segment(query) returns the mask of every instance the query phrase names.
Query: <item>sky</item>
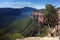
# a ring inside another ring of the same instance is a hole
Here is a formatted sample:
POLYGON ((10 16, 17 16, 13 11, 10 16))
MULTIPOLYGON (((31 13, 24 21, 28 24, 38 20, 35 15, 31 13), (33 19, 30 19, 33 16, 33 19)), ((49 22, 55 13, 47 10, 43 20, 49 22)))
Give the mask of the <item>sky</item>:
POLYGON ((19 8, 28 7, 32 7, 38 9, 40 9, 45 8, 46 4, 51 4, 57 7, 60 7, 60 0, 0 0, 0 8, 19 8))

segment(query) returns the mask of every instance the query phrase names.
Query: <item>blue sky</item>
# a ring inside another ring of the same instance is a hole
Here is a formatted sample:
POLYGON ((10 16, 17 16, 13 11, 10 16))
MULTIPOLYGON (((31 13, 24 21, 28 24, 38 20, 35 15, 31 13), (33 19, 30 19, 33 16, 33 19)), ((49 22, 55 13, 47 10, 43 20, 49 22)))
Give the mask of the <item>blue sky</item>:
POLYGON ((0 0, 0 8, 19 8, 28 7, 32 7, 38 9, 46 8, 45 7, 46 4, 51 4, 57 7, 60 7, 60 0, 0 0))

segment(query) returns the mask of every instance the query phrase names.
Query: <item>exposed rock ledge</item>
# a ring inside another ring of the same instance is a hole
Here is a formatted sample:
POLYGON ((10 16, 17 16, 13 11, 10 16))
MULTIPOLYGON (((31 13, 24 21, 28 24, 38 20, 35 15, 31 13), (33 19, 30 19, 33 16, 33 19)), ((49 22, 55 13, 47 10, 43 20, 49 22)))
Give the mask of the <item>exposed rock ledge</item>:
POLYGON ((29 37, 20 39, 19 38, 15 40, 59 40, 59 37, 29 37))

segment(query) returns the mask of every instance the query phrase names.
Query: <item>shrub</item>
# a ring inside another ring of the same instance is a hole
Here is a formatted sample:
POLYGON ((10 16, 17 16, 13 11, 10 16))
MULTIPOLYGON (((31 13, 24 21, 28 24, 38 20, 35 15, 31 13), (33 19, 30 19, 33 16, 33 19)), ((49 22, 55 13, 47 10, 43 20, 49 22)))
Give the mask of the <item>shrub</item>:
POLYGON ((38 36, 40 37, 44 37, 46 34, 43 33, 38 36))
POLYGON ((11 33, 10 38, 14 39, 21 38, 25 37, 20 33, 14 33, 16 34, 12 34, 11 33))

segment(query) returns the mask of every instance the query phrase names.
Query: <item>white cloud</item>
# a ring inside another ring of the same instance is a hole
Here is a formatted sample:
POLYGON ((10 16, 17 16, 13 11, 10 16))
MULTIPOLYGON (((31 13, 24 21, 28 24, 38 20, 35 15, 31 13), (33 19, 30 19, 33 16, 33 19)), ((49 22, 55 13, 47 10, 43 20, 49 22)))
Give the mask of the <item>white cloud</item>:
POLYGON ((44 8, 44 7, 38 4, 36 4, 29 2, 24 1, 20 2, 1 2, 0 4, 0 8, 8 7, 15 8, 20 8, 25 7, 29 7, 38 8, 36 9, 44 8))

